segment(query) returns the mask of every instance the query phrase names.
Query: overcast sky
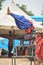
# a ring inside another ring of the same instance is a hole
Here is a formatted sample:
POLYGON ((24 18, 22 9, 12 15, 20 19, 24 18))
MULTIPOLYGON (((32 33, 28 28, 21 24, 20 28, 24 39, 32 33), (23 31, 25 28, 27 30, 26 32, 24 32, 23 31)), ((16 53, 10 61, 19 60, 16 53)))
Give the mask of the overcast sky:
MULTIPOLYGON (((43 0, 14 0, 15 4, 18 4, 22 5, 22 4, 26 5, 26 6, 28 10, 33 12, 35 16, 36 14, 37 16, 41 15, 42 8, 43 4, 43 0)), ((13 1, 11 0, 4 0, 7 2, 3 3, 6 5, 4 7, 10 3, 10 1, 13 1)))
POLYGON ((16 4, 17 3, 21 5, 22 4, 23 4, 27 6, 27 8, 30 12, 31 9, 32 11, 35 15, 41 15, 42 8, 43 4, 43 0, 14 0, 16 4))

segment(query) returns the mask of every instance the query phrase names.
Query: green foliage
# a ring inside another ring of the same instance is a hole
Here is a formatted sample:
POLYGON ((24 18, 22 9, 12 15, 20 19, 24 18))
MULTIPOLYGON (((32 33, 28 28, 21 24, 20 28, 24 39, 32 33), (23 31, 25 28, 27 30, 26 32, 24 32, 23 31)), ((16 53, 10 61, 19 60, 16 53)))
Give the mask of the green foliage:
POLYGON ((2 8, 2 2, 6 0, 0 0, 0 11, 2 8))
POLYGON ((26 5, 19 6, 21 5, 17 4, 18 7, 22 10, 28 15, 30 16, 34 16, 35 15, 31 12, 33 11, 27 11, 26 5))
POLYGON ((0 1, 0 11, 2 6, 1 2, 0 1))

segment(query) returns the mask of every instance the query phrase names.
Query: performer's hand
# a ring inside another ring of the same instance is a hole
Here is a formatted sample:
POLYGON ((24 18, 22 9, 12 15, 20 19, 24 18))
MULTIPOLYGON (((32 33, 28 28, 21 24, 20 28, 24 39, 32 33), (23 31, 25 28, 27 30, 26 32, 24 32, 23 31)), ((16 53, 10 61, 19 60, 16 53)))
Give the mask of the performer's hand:
POLYGON ((7 13, 9 16, 11 12, 10 11, 10 10, 8 6, 7 13))

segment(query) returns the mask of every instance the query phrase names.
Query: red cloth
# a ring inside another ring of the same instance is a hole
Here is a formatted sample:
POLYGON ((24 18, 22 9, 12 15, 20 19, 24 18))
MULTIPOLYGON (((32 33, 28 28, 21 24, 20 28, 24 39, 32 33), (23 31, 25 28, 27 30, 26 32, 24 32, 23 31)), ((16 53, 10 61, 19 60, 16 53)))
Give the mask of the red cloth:
POLYGON ((32 26, 30 26, 27 30, 26 28, 25 33, 31 33, 31 32, 34 28, 33 24, 32 26))
POLYGON ((39 35, 36 35, 35 38, 36 43, 38 43, 38 41, 40 37, 39 35))
MULTIPOLYGON (((37 40, 36 50, 35 51, 35 55, 39 57, 41 59, 43 59, 43 45, 42 47, 43 42, 43 38, 41 38, 38 42, 37 40)), ((37 39, 38 39, 38 38, 37 37, 37 39)))
POLYGON ((31 33, 31 31, 36 27, 33 26, 33 21, 31 19, 30 23, 32 24, 32 26, 30 26, 27 30, 26 28, 25 33, 31 33))

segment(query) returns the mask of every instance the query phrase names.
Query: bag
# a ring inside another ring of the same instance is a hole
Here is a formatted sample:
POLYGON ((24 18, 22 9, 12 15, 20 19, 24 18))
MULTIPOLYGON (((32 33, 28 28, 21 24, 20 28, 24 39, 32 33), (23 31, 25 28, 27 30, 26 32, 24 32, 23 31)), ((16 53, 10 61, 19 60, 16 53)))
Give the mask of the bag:
POLYGON ((39 39, 41 40, 38 40, 35 51, 35 56, 36 54, 38 58, 39 57, 42 61, 43 59, 43 38, 39 39))

